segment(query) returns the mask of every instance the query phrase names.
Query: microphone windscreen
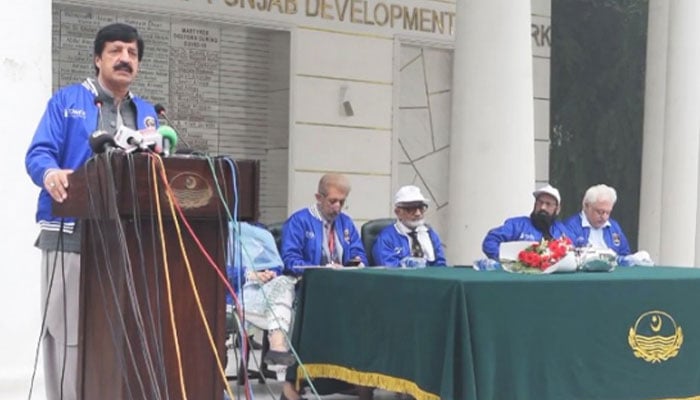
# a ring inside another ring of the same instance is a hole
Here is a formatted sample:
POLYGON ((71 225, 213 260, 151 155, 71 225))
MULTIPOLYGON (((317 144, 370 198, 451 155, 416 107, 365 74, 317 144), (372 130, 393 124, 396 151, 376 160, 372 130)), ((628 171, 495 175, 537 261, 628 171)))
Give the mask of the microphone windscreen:
POLYGON ((176 146, 178 142, 178 138, 177 134, 173 128, 169 126, 165 125, 160 125, 157 130, 159 134, 161 134, 164 139, 168 139, 170 141, 170 145, 173 150, 176 146))
POLYGON ((106 131, 101 131, 99 130, 92 133, 89 138, 89 143, 92 150, 95 154, 99 154, 104 152, 110 147, 116 147, 116 143, 114 137, 106 131))

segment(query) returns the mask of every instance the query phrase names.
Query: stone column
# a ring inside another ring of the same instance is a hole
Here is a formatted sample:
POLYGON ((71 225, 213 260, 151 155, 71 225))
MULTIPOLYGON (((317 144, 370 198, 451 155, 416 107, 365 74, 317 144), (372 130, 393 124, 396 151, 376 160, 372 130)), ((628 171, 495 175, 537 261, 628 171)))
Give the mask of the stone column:
POLYGON ((532 54, 530 36, 530 1, 492 0, 472 0, 457 2, 453 79, 453 103, 450 151, 449 185, 448 262, 452 264, 472 264, 475 259, 482 257, 481 243, 488 229, 501 224, 506 217, 529 214, 533 203, 532 193, 535 179, 534 151, 532 54))
MULTIPOLYGON (((2 124, 3 155, 0 159, 3 181, 8 184, 0 201, 0 219, 12 232, 3 235, 5 262, 0 290, 5 299, 11 299, 12 306, 4 308, 3 318, 14 323, 5 324, 3 328, 3 355, 0 361, 0 391, 3 398, 26 398, 29 382, 32 375, 31 364, 41 324, 39 287, 40 252, 32 246, 38 232, 34 219, 38 190, 25 172, 24 156, 51 92, 51 0, 25 0, 21 1, 4 1, 0 7, 0 78, 3 97, 0 101, 0 120, 2 124)), ((43 365, 40 360, 33 398, 45 398, 43 378, 43 365)))
POLYGON ((649 5, 645 86, 645 98, 640 203, 638 246, 639 249, 648 251, 654 260, 659 260, 661 239, 660 232, 662 207, 661 203, 663 164, 666 87, 666 66, 667 62, 669 3, 667 0, 650 0, 649 5))
POLYGON ((700 56, 700 29, 697 23, 700 18, 700 2, 693 0, 677 0, 669 3, 668 40, 666 75, 666 90, 664 123, 665 131, 663 147, 660 235, 660 250, 658 262, 665 265, 696 266, 698 199, 698 175, 700 119, 697 114, 700 109, 700 56))

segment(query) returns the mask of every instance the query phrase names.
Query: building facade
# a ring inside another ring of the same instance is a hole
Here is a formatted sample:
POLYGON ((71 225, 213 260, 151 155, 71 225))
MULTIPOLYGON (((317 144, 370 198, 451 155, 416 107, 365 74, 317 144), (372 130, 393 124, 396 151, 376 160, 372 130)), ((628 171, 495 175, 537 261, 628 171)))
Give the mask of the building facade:
POLYGON ((267 224, 284 220, 289 213, 312 202, 318 180, 325 171, 348 174, 353 187, 346 210, 360 225, 368 220, 393 216, 392 196, 401 185, 417 184, 430 198, 429 220, 444 238, 454 264, 465 264, 480 256, 480 240, 488 227, 500 224, 509 215, 529 213, 533 187, 548 180, 550 1, 534 0, 512 13, 510 1, 481 0, 458 9, 457 0, 167 0, 110 2, 106 0, 24 1, 15 3, 2 17, 5 41, 0 47, 0 79, 9 95, 1 108, 12 148, 19 149, 4 159, 7 181, 18 182, 16 191, 3 203, 3 217, 17 234, 7 240, 3 270, 8 277, 0 292, 16 306, 6 312, 13 324, 4 333, 4 339, 15 344, 0 364, 0 392, 3 398, 25 398, 40 324, 38 292, 39 251, 31 247, 38 231, 32 221, 37 190, 29 181, 23 169, 24 152, 52 90, 93 75, 92 42, 99 26, 119 20, 136 26, 145 39, 145 55, 134 92, 165 107, 183 142, 209 154, 258 159, 262 161, 261 220, 267 224), (503 175, 503 160, 489 159, 506 138, 526 138, 512 143, 524 158, 513 160, 513 150, 506 145, 514 174, 503 175), (507 57, 517 58, 518 73, 492 68, 512 64, 507 57), (508 88, 518 88, 518 113, 508 105, 513 97, 508 88), (475 113, 493 119, 457 118, 475 113), (471 188, 475 195, 453 189, 471 188))

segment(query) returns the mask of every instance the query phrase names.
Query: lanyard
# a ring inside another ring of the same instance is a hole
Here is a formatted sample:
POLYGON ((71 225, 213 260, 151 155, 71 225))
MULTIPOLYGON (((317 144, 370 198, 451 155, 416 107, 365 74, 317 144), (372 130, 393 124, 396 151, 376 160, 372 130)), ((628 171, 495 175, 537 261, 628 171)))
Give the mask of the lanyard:
POLYGON ((335 235, 334 224, 329 224, 329 226, 327 234, 328 238, 328 242, 329 258, 331 262, 338 261, 336 260, 335 247, 335 235))

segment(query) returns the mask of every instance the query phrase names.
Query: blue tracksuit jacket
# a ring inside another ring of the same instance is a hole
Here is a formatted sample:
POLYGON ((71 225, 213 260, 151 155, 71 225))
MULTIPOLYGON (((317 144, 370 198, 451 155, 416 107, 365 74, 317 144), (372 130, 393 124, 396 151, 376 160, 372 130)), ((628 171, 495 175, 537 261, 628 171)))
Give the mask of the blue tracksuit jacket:
MULTIPOLYGON (((291 215, 284 224, 282 230, 282 257, 286 271, 294 275, 299 275, 304 271, 296 267, 320 265, 322 256, 323 240, 323 221, 313 213, 309 207, 298 211, 291 215)), ((335 230, 343 250, 342 259, 343 264, 359 255, 364 265, 368 263, 360 236, 352 220, 348 215, 341 213, 335 220, 335 230)))
MULTIPOLYGON (((528 241, 539 242, 543 238, 541 232, 533 225, 529 216, 521 216, 507 219, 502 226, 491 229, 487 234, 482 243, 482 250, 487 257, 495 260, 499 260, 499 248, 501 243, 513 241, 528 241)), ((565 225, 559 221, 555 221, 550 228, 550 233, 554 239, 564 236, 571 238, 571 235, 565 225)))
MULTIPOLYGON (((52 214, 52 199, 43 187, 43 180, 46 170, 51 168, 66 169, 79 169, 93 154, 89 144, 89 137, 98 127, 98 109, 94 102, 97 93, 91 83, 86 80, 81 84, 75 84, 62 88, 52 96, 40 121, 25 157, 25 163, 26 169, 33 182, 42 189, 39 194, 36 221, 59 221, 52 214)), ((148 117, 158 120, 153 105, 140 98, 132 96, 132 100, 136 106, 137 128, 142 129, 146 128, 144 120, 148 117)), ((73 222, 74 218, 65 220, 73 222)))
MULTIPOLYGON (((384 228, 379 234, 376 239, 372 252, 376 265, 381 266, 398 267, 402 259, 411 255, 411 250, 409 241, 409 237, 400 232, 394 223, 384 228)), ((427 266, 446 266, 446 261, 443 248, 438 235, 432 228, 428 227, 428 234, 431 240, 433 246, 435 259, 427 262, 427 266)))
MULTIPOLYGON (((620 256, 625 256, 631 254, 631 250, 627 239, 621 227, 618 222, 611 218, 609 220, 610 225, 603 228, 603 238, 608 247, 616 252, 620 256)), ((583 227, 582 222, 582 217, 581 213, 577 213, 566 220, 565 224, 570 232, 572 241, 574 245, 579 247, 587 245, 590 233, 590 227, 583 227)))

